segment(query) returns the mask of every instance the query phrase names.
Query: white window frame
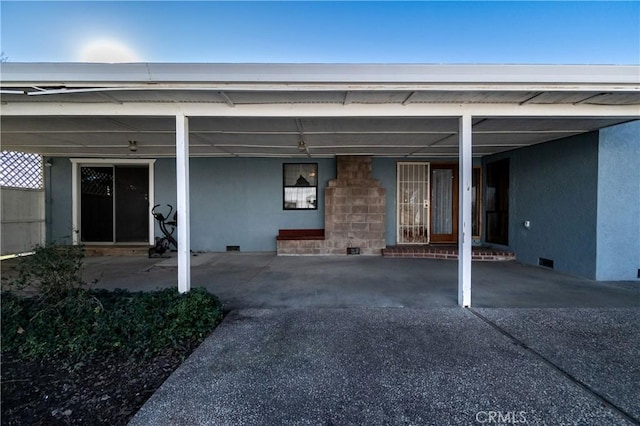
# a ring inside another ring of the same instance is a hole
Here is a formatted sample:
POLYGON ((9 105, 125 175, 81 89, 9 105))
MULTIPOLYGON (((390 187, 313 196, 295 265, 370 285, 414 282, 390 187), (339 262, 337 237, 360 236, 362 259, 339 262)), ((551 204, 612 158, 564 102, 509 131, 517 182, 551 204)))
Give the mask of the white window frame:
MULTIPOLYGON (((73 158, 69 160, 72 164, 72 240, 74 245, 79 244, 80 221, 80 210, 79 206, 80 200, 80 184, 79 180, 80 176, 80 166, 114 166, 126 164, 127 165, 144 165, 148 166, 149 178, 149 187, 148 191, 149 197, 149 215, 151 218, 151 210, 155 204, 155 196, 154 169, 155 159, 107 159, 85 158, 73 158)), ((155 244, 154 238, 155 228, 154 220, 149 219, 148 244, 151 245, 155 244)), ((116 244, 115 240, 114 242, 105 244, 116 244)))

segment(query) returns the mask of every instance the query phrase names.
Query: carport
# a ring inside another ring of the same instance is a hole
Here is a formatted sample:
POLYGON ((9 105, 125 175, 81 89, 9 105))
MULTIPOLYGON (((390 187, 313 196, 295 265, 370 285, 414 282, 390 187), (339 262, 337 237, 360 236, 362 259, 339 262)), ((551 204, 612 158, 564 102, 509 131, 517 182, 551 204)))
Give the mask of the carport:
POLYGON ((459 168, 458 229, 458 305, 471 306, 471 185, 473 157, 481 157, 567 137, 638 119, 640 115, 640 79, 637 66, 373 65, 287 64, 35 64, 3 63, 2 68, 2 133, 3 149, 38 153, 50 157, 69 157, 126 161, 176 157, 177 212, 182 221, 178 229, 178 288, 183 293, 191 288, 190 159, 195 157, 324 158, 339 155, 362 155, 410 159, 423 157, 457 159, 459 168))

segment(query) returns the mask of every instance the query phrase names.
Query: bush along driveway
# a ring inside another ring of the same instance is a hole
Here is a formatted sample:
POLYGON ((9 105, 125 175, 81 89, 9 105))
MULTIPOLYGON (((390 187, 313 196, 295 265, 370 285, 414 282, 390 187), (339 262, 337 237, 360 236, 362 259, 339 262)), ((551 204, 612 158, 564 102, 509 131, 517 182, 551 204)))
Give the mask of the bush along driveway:
POLYGON ((11 291, 2 292, 2 424, 125 424, 164 381, 222 320, 222 307, 217 298, 203 289, 195 289, 186 294, 179 294, 176 289, 134 293, 123 291, 87 290, 80 280, 83 255, 82 248, 47 246, 36 247, 34 255, 22 261, 18 268, 20 277, 10 285, 11 291))

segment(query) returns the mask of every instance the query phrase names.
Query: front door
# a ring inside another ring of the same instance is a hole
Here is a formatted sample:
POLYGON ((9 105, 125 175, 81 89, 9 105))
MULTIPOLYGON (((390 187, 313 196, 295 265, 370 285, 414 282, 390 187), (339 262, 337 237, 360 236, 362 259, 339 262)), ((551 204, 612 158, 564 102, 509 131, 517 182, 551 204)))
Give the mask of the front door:
POLYGON ((429 162, 398 162, 397 167, 397 238, 398 244, 428 244, 430 240, 429 224, 430 206, 430 193, 429 189, 430 167, 429 162))
POLYGON ((431 224, 430 234, 432 243, 455 243, 457 240, 457 231, 458 225, 457 221, 458 201, 457 179, 458 173, 458 169, 457 165, 439 165, 433 164, 431 167, 431 224))
POLYGON ((90 166, 80 166, 80 241, 92 243, 146 243, 149 239, 149 167, 145 165, 102 165, 90 166))

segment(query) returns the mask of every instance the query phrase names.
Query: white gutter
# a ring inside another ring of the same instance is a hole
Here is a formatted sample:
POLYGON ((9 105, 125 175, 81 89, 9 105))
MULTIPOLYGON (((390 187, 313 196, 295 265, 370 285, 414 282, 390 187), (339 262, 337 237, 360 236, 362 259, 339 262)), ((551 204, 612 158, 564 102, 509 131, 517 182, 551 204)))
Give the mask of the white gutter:
POLYGON ((282 84, 266 83, 262 84, 218 83, 211 86, 193 86, 160 84, 134 85, 122 85, 94 87, 67 87, 52 89, 40 89, 31 91, 3 90, 2 94, 25 94, 29 96, 35 96, 99 92, 97 93, 112 92, 177 91, 200 92, 215 92, 223 98, 228 104, 230 101, 224 92, 256 91, 263 92, 300 92, 304 91, 313 92, 345 91, 350 92, 390 91, 413 92, 436 91, 461 92, 469 91, 486 92, 511 92, 515 91, 528 92, 599 92, 594 95, 611 92, 640 92, 640 85, 607 84, 548 84, 544 85, 520 84, 490 85, 454 84, 378 84, 374 85, 368 84, 282 84))
POLYGON ((117 83, 135 86, 140 84, 237 83, 264 83, 375 84, 488 84, 556 84, 567 85, 571 84, 640 85, 640 66, 632 65, 485 65, 379 64, 207 64, 197 63, 185 64, 153 63, 100 64, 92 63, 9 63, 1 64, 3 86, 10 85, 89 86, 99 86, 117 83))

